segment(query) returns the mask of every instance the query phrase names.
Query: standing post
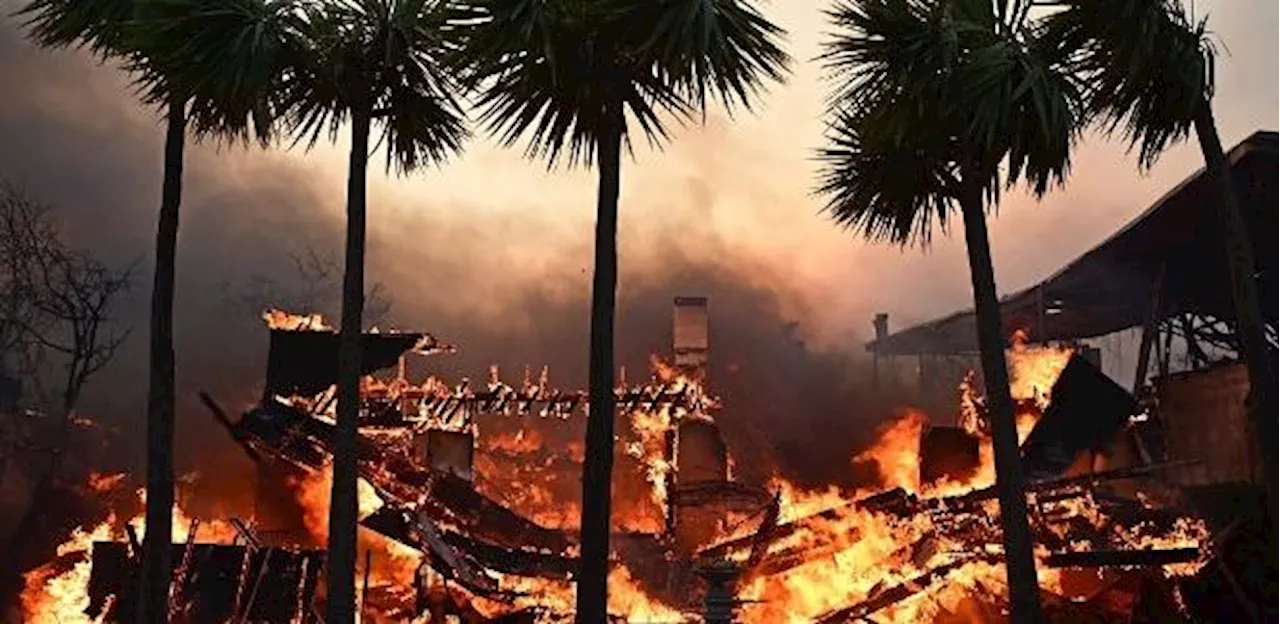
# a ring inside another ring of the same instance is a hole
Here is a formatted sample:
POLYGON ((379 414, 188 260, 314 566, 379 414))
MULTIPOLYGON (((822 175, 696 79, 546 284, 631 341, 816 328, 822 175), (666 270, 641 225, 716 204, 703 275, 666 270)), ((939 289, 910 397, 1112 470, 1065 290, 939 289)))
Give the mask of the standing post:
MULTIPOLYGON (((1139 395, 1146 381, 1149 368, 1151 352, 1155 342, 1162 313, 1166 264, 1162 261, 1154 284, 1147 316, 1142 331, 1137 365, 1133 387, 1133 395, 1139 395)), ((1130 437, 1141 461, 1145 464, 1150 464, 1153 460, 1141 439, 1136 432, 1131 432, 1130 437)))
POLYGON ((875 333, 875 340, 872 351, 873 355, 873 388, 878 392, 880 388, 880 378, 879 367, 881 342, 888 337, 888 313, 877 313, 873 320, 873 325, 875 333))
POLYGON ((1157 333, 1157 327, 1160 320, 1164 286, 1165 264, 1162 263, 1154 286, 1147 317, 1142 329, 1141 340, 1133 388, 1134 394, 1138 394, 1145 382, 1149 367, 1150 355, 1157 333))
POLYGON ((735 584, 742 571, 731 562, 721 560, 699 569, 698 573, 708 583, 704 605, 704 624, 734 624, 738 602, 735 595, 735 584))
POLYGON ((364 567, 361 592, 360 596, 358 620, 363 622, 366 609, 371 565, 371 550, 367 549, 365 555, 364 567))

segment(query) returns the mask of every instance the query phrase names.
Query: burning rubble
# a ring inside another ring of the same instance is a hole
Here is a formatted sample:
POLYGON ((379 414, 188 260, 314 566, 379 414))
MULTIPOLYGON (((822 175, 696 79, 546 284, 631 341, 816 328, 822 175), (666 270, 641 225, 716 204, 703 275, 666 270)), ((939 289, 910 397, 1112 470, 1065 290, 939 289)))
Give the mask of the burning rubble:
MULTIPOLYGON (((709 391, 706 299, 679 299, 676 308, 673 357, 653 359, 648 383, 617 387, 619 427, 610 610, 622 622, 704 621, 704 601, 746 623, 880 621, 999 621, 1006 600, 992 456, 983 402, 972 374, 962 385, 954 423, 907 408, 881 426, 875 442, 849 463, 874 466, 878 481, 862 489, 803 490, 779 477, 761 485, 736 481, 717 415, 724 407, 709 391)), ((431 354, 451 349, 425 333, 366 333, 359 448, 362 571, 360 618, 371 622, 440 621, 449 614, 465 621, 557 622, 571 617, 576 556, 582 415, 586 393, 552 388, 546 369, 509 386, 495 368, 484 383, 410 382, 406 354, 431 354), (389 380, 374 374, 394 367, 389 380)), ((336 333, 321 317, 270 311, 271 345, 263 400, 236 419, 206 394, 201 399, 258 468, 258 509, 250 520, 198 521, 175 509, 175 562, 181 563, 171 598, 176 619, 184 621, 315 621, 327 519, 334 399, 336 333)), ((1041 583, 1050 609, 1107 618, 1125 611, 1115 597, 1118 578, 1176 579, 1196 574, 1211 555, 1213 541, 1202 521, 1155 504, 1153 495, 1133 500, 1110 492, 1108 484, 1155 474, 1162 466, 1106 466, 1097 452, 1125 428, 1137 407, 1131 397, 1069 348, 1026 345, 1017 340, 1008 357, 1024 456, 1041 583)), ((109 621, 131 601, 131 571, 142 526, 139 515, 119 513, 100 525, 80 529, 58 550, 58 558, 28 574, 23 613, 32 622, 109 621)), ((129 490, 118 476, 98 476, 90 483, 105 495, 129 490)))

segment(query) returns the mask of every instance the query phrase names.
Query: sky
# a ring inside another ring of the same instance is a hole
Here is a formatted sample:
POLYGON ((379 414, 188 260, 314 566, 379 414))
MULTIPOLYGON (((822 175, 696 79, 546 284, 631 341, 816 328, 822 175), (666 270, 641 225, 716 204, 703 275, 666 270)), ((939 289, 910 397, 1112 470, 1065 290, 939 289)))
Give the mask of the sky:
MULTIPOLYGON (((620 225, 620 336, 631 329, 650 333, 625 337, 624 355, 663 348, 662 328, 672 295, 711 293, 713 321, 762 330, 795 321, 812 351, 860 352, 875 312, 889 312, 891 328, 902 328, 972 305, 962 232, 936 238, 928 250, 868 244, 833 226, 812 193, 816 172, 813 150, 821 145, 824 84, 816 63, 828 1, 775 0, 761 9, 788 31, 787 46, 795 60, 787 84, 772 87, 755 112, 731 117, 712 109, 703 125, 679 129, 661 152, 638 146, 635 160, 623 162, 620 225)), ((383 172, 380 154, 371 160, 368 277, 392 288, 396 324, 439 333, 468 352, 464 368, 502 358, 514 365, 564 361, 570 379, 585 377, 587 302, 589 295, 595 183, 593 171, 553 171, 481 136, 454 160, 398 179, 383 172)), ((58 208, 69 237, 109 259, 139 262, 138 283, 120 315, 137 322, 134 337, 111 376, 144 380, 145 313, 161 173, 162 119, 136 102, 122 74, 75 51, 42 51, 25 41, 13 17, 0 19, 0 84, 9 85, 0 101, 0 175, 21 183, 33 196, 58 208)), ((257 362, 208 366, 211 354, 261 354, 243 340, 228 340, 227 327, 254 315, 227 303, 257 275, 288 280, 288 251, 310 246, 338 254, 342 241, 346 139, 311 150, 259 150, 200 145, 188 150, 179 246, 178 323, 181 395, 210 375, 228 378, 219 387, 228 393, 261 371, 257 362)), ((1120 142, 1090 134, 1079 147, 1068 184, 1038 202, 1017 192, 1006 195, 989 228, 999 290, 1014 292, 1046 276, 1108 236, 1203 163, 1194 142, 1174 147, 1145 175, 1120 142)), ((1201 0, 1195 4, 1221 42, 1215 111, 1223 143, 1232 146, 1256 130, 1278 128, 1278 8, 1273 0, 1201 0)), ((140 412, 139 394, 90 389, 96 409, 140 412)), ((724 331, 751 341, 751 331, 724 331)))

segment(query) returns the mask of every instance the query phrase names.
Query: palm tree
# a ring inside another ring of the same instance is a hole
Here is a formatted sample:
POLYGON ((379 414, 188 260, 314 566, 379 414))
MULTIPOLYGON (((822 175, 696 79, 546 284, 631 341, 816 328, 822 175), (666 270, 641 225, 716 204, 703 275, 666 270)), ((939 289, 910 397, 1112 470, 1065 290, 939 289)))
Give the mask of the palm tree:
POLYGON ((614 416, 614 326, 617 274, 617 228, 621 154, 637 132, 655 146, 667 139, 670 119, 683 120, 705 108, 709 99, 749 108, 766 81, 782 81, 788 57, 778 44, 783 31, 763 17, 751 4, 741 0, 479 0, 466 21, 468 42, 462 62, 470 87, 477 88, 483 123, 508 146, 527 136, 526 156, 557 164, 599 166, 589 353, 589 410, 583 480, 581 568, 577 580, 576 618, 582 622, 602 622, 606 620, 614 416))
POLYGON ((818 152, 822 170, 818 192, 826 198, 826 210, 839 224, 873 240, 886 240, 902 245, 929 242, 935 222, 945 233, 950 213, 958 208, 962 216, 972 281, 983 376, 991 414, 1001 518, 1013 622, 1043 621, 1005 356, 1006 339, 1003 332, 986 225, 985 209, 997 206, 1000 187, 1025 180, 1038 197, 1065 179, 1080 117, 1079 89, 1036 36, 1029 0, 850 0, 838 3, 828 16, 838 31, 826 41, 823 59, 831 77, 839 81, 830 102, 828 145, 818 152))
POLYGON ((1137 147, 1140 168, 1149 170, 1170 145, 1186 139, 1194 127, 1209 175, 1219 192, 1217 211, 1227 261, 1239 344, 1250 378, 1249 408, 1262 448, 1273 516, 1277 498, 1277 433, 1276 375, 1258 297, 1253 247, 1244 220, 1232 175, 1215 123, 1211 102, 1214 91, 1215 50, 1204 19, 1196 20, 1179 0, 1065 0, 1055 3, 1062 9, 1044 18, 1045 37, 1072 57, 1072 67, 1091 88, 1086 93, 1090 113, 1100 118, 1108 132, 1120 130, 1132 147, 1137 147))
POLYGON ((342 125, 349 122, 351 142, 346 197, 347 229, 339 349, 339 374, 328 548, 326 622, 354 622, 357 521, 356 456, 363 306, 367 201, 366 187, 370 137, 376 125, 380 130, 378 145, 385 145, 388 171, 409 172, 427 164, 439 163, 460 150, 468 135, 460 108, 450 93, 454 85, 442 62, 454 48, 445 3, 438 0, 344 0, 320 3, 312 2, 298 5, 297 31, 305 42, 299 49, 306 51, 287 70, 279 104, 298 137, 314 145, 323 132, 335 138, 342 125))
POLYGON ((167 622, 167 606, 171 573, 170 548, 174 497, 173 482, 174 397, 173 308, 177 236, 185 139, 189 127, 196 135, 245 140, 252 135, 265 143, 271 135, 270 108, 261 104, 258 95, 270 91, 263 86, 273 73, 243 61, 252 57, 257 38, 236 37, 255 28, 262 14, 253 12, 250 1, 225 0, 220 24, 234 29, 224 33, 218 47, 190 47, 165 28, 164 19, 215 17, 211 14, 198 15, 202 3, 195 0, 32 0, 19 11, 34 43, 47 48, 84 47, 101 59, 118 61, 136 77, 143 102, 165 112, 166 128, 163 180, 158 221, 150 328, 150 369, 147 409, 147 472, 146 531, 139 605, 139 622, 167 622), (194 83, 185 79, 195 66, 215 70, 194 83))

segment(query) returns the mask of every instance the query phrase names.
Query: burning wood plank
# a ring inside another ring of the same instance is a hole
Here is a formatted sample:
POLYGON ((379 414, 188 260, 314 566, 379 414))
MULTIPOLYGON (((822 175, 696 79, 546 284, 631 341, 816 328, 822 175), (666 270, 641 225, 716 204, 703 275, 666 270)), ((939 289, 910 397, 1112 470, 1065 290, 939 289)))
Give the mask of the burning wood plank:
POLYGON ((816 620, 814 624, 838 624, 857 621, 888 607, 908 599, 926 590, 933 584, 941 580, 949 573, 977 560, 978 559, 962 559, 938 567, 926 573, 909 580, 901 584, 880 590, 863 602, 825 615, 816 620))
MULTIPOLYGON (((510 549, 486 543, 455 531, 440 530, 440 535, 445 543, 467 554, 483 567, 497 572, 522 576, 568 579, 577 571, 577 560, 565 556, 526 549, 510 549)), ((411 512, 389 506, 385 506, 361 521, 362 525, 383 535, 424 553, 430 546, 421 542, 411 531, 412 517, 411 512)))
MULTIPOLYGON (((471 484, 451 474, 435 471, 404 455, 379 445, 363 434, 357 439, 357 454, 360 476, 371 484, 381 497, 412 509, 427 508, 433 521, 458 524, 500 545, 513 546, 531 545, 555 552, 566 550, 574 541, 564 532, 541 527, 477 492, 471 484)), ((273 402, 248 412, 234 427, 249 445, 297 466, 313 470, 326 466, 331 456, 330 443, 333 438, 333 425, 313 418, 297 409, 279 402, 273 402)))
MULTIPOLYGON (((189 620, 199 622, 226 622, 240 617, 253 622, 289 622, 300 616, 299 607, 310 603, 316 591, 324 551, 312 550, 296 552, 291 550, 212 544, 178 544, 171 545, 175 560, 179 560, 190 551, 190 561, 199 563, 184 571, 174 582, 185 587, 188 599, 182 604, 189 620), (272 582, 262 583, 252 601, 238 606, 235 596, 240 592, 240 572, 247 559, 250 574, 257 577, 266 565, 269 558, 272 582)), ((135 610, 138 568, 130 556, 128 545, 116 542, 98 542, 93 545, 88 593, 90 600, 87 615, 107 621, 128 621, 123 615, 135 610)))
POLYGON ((1160 566, 1194 561, 1202 555, 1199 548, 1176 548, 1170 549, 1135 550, 1098 550, 1052 553, 1045 562, 1048 566, 1058 568, 1145 567, 1160 566))

